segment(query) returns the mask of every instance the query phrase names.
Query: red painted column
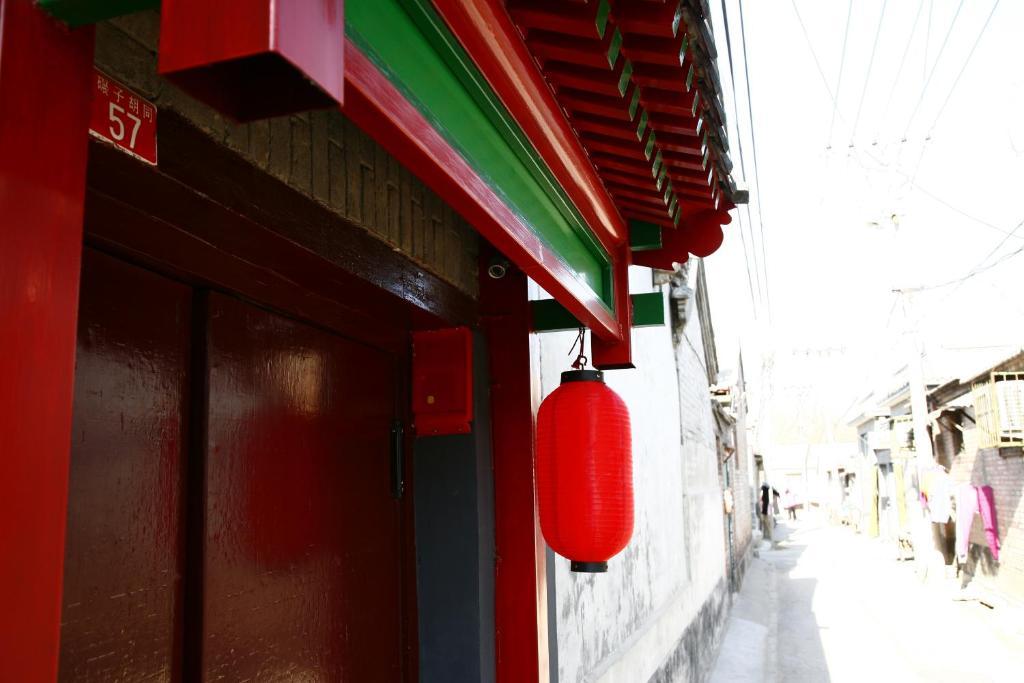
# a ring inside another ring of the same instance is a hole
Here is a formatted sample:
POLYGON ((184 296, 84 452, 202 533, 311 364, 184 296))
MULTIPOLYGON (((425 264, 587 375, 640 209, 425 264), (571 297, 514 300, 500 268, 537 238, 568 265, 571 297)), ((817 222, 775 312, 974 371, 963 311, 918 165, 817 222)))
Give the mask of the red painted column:
POLYGON ((68 30, 26 0, 0 0, 0 550, 0 680, 24 683, 54 680, 57 672, 75 346, 93 37, 92 29, 68 30))
POLYGON ((534 416, 529 343, 530 318, 526 276, 513 267, 500 281, 487 276, 488 254, 481 261, 481 322, 487 339, 491 381, 492 441, 495 496, 496 581, 495 585, 496 669, 498 683, 540 683, 548 681, 548 650, 545 548, 537 517, 534 483, 534 416))

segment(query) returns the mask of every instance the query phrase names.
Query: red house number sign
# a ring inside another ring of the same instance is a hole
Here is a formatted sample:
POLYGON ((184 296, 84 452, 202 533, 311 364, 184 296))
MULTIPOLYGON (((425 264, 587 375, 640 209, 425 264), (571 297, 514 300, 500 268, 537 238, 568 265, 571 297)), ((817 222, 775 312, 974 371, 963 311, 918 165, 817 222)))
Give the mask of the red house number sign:
POLYGON ((153 165, 157 165, 156 125, 157 109, 153 104, 97 69, 94 74, 93 103, 89 130, 92 135, 113 144, 134 157, 153 165))

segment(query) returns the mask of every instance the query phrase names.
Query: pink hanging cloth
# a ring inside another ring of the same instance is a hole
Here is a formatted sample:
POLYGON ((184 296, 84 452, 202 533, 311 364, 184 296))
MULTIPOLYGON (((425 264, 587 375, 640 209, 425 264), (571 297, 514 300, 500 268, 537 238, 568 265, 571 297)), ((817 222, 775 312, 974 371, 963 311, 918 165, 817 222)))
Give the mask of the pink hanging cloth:
POLYGON ((994 559, 998 561, 1000 547, 993 490, 989 485, 977 487, 965 483, 958 490, 956 530, 956 554, 961 563, 966 562, 969 543, 969 536, 975 513, 981 515, 987 543, 994 559))
POLYGON ((981 516, 988 546, 994 559, 998 562, 1000 548, 994 494, 991 486, 985 485, 977 488, 977 503, 981 516))

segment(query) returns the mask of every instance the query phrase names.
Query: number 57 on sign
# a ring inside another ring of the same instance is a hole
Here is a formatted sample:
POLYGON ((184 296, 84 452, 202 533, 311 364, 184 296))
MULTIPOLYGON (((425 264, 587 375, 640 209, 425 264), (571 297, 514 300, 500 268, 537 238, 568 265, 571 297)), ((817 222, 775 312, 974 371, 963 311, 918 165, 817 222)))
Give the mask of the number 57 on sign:
POLYGON ((122 150, 151 165, 157 165, 156 121, 157 109, 154 105, 120 83, 96 69, 94 74, 93 100, 89 131, 92 135, 113 144, 122 150))

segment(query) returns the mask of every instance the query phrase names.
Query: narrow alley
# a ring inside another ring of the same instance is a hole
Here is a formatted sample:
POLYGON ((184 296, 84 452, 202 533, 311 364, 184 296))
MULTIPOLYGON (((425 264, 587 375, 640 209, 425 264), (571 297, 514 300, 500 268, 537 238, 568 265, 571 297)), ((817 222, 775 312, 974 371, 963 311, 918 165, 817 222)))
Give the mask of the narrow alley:
POLYGON ((1024 629, 1005 612, 959 594, 952 580, 920 581, 913 563, 897 560, 891 546, 854 534, 850 529, 801 520, 777 526, 774 545, 762 541, 757 556, 753 558, 732 612, 719 656, 710 679, 714 683, 753 681, 819 682, 826 681, 1018 681, 1024 664, 1024 629))

